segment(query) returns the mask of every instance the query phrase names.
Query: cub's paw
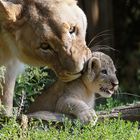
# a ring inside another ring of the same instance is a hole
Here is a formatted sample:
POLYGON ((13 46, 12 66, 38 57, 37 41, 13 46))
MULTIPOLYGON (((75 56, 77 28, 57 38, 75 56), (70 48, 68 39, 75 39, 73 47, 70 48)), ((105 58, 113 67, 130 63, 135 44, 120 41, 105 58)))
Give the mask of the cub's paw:
POLYGON ((86 124, 89 123, 93 125, 93 127, 96 123, 98 119, 97 115, 96 114, 94 109, 89 109, 91 110, 85 110, 79 113, 77 117, 79 118, 81 122, 86 124))

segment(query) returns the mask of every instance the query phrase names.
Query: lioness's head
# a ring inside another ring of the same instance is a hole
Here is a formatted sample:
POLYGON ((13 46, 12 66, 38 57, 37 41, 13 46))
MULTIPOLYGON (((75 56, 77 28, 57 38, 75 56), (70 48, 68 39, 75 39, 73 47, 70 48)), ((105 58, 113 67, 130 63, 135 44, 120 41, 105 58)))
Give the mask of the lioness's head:
POLYGON ((75 0, 15 0, 10 0, 6 1, 4 0, 0 0, 0 21, 2 21, 6 31, 9 31, 10 35, 12 34, 12 38, 14 41, 15 45, 12 49, 19 59, 24 62, 28 64, 40 66, 44 66, 46 65, 53 69, 60 78, 65 81, 69 81, 74 79, 80 76, 80 72, 82 71, 84 64, 91 56, 91 51, 87 48, 85 40, 86 28, 87 24, 86 18, 83 12, 77 5, 75 0))
POLYGON ((92 57, 89 59, 87 69, 83 75, 82 78, 88 89, 95 92, 100 94, 101 96, 105 97, 109 97, 117 90, 118 86, 118 80, 116 76, 116 69, 111 58, 107 55, 101 52, 94 52, 92 57))

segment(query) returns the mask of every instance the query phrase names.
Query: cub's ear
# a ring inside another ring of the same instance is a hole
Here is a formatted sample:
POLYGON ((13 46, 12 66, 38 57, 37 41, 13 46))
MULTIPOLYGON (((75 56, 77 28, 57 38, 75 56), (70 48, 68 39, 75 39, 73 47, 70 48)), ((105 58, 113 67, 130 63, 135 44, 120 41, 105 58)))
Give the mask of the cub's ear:
POLYGON ((100 71, 101 67, 101 63, 99 58, 93 57, 91 58, 90 59, 88 63, 88 71, 89 73, 93 72, 98 73, 100 71))
POLYGON ((8 21, 12 22, 16 22, 17 18, 21 13, 22 9, 22 5, 20 4, 14 4, 13 2, 2 0, 0 0, 0 21, 7 22, 8 21))

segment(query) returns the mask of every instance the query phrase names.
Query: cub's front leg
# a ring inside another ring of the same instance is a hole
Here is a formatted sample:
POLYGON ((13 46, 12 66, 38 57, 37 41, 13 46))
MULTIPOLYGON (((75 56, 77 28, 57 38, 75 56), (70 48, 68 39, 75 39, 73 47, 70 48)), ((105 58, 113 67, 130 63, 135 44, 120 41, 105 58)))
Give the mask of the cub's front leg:
POLYGON ((95 125, 98 119, 97 114, 96 116, 95 110, 89 107, 84 101, 74 98, 70 97, 70 98, 61 97, 58 101, 56 105, 56 112, 68 114, 72 114, 76 116, 78 118, 79 118, 82 123, 87 123, 91 122, 94 126, 95 125))

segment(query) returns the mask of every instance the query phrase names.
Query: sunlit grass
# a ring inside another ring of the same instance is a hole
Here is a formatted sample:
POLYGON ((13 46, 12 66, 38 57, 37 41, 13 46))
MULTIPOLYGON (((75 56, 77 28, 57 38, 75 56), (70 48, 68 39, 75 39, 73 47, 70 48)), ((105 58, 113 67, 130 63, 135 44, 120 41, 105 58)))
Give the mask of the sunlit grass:
POLYGON ((138 128, 138 124, 137 122, 133 123, 127 121, 127 122, 120 119, 121 118, 110 120, 106 120, 102 122, 98 122, 93 128, 90 124, 88 125, 83 125, 77 121, 78 122, 73 123, 67 120, 66 121, 63 125, 52 125, 50 122, 47 126, 47 124, 44 124, 40 121, 33 121, 29 123, 28 128, 23 129, 19 123, 13 118, 4 122, 1 121, 0 138, 0 140, 50 140, 98 140, 139 140, 140 138, 140 132, 138 128))

